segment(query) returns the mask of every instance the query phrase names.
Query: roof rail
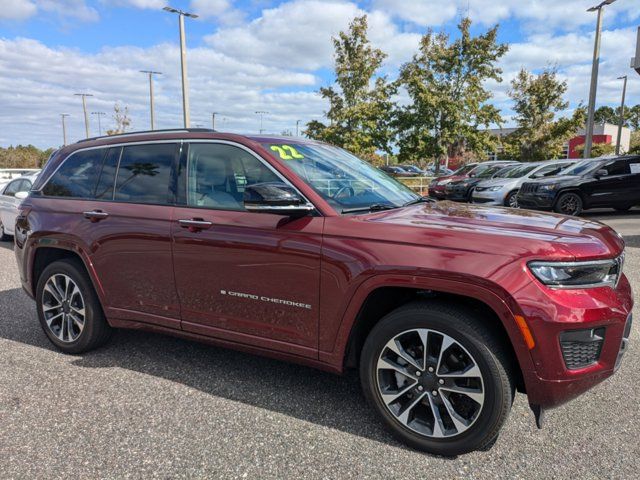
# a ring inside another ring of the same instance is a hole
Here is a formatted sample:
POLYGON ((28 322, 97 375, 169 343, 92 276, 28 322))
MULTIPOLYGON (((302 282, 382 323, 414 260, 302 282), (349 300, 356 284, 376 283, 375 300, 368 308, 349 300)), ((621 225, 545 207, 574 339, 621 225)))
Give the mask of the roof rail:
POLYGON ((105 138, 119 138, 131 136, 142 135, 158 134, 171 133, 205 133, 203 132, 213 133, 217 132, 216 130, 207 128, 182 128, 178 129, 168 129, 152 130, 131 132, 127 132, 118 134, 98 136, 84 139, 78 141, 77 143, 81 143, 95 140, 105 138))

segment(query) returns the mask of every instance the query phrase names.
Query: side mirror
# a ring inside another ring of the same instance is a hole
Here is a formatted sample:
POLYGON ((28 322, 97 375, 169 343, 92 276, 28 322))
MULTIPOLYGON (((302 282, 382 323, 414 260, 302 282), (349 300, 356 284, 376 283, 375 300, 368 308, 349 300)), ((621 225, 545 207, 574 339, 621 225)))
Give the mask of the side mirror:
POLYGON ((28 197, 29 193, 28 191, 20 191, 15 194, 15 199, 22 201, 28 197))
POLYGON ((598 169, 595 173, 595 177, 598 178, 608 176, 608 171, 605 169, 598 169))
POLYGON ((244 206, 247 211, 258 213, 267 213, 285 215, 292 217, 302 217, 314 210, 313 205, 309 204, 299 195, 297 191, 285 183, 279 182, 266 182, 246 186, 244 192, 244 206))

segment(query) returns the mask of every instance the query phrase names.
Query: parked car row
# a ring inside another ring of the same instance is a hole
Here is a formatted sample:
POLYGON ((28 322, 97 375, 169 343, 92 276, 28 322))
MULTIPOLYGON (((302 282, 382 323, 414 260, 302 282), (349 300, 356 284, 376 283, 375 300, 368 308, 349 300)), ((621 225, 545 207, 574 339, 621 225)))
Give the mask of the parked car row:
POLYGON ((579 215, 583 210, 593 208, 613 208, 620 211, 625 211, 640 203, 640 155, 598 158, 578 161, 567 159, 527 163, 496 161, 468 164, 452 174, 434 179, 429 186, 429 196, 439 200, 443 199, 483 204, 546 210, 569 215, 579 215))
MULTIPOLYGON (((386 165, 379 168, 381 170, 390 175, 400 177, 409 177, 424 176, 431 177, 436 175, 435 168, 434 166, 430 166, 424 169, 422 169, 414 165, 404 165, 386 165)), ((438 173, 441 175, 449 175, 453 173, 453 170, 446 168, 441 168, 438 173)))

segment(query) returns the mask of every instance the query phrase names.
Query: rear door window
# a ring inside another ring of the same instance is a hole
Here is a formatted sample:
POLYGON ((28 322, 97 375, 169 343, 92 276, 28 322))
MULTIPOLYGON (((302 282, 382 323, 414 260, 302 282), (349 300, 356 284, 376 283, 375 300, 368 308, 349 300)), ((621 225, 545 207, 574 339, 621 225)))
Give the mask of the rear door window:
POLYGON ((164 204, 173 203, 173 189, 169 187, 172 179, 172 169, 175 161, 178 148, 178 144, 172 143, 139 145, 124 147, 118 169, 114 199, 117 201, 150 204, 164 204))
POLYGON ((115 147, 109 149, 106 154, 104 160, 97 184, 95 194, 95 198, 101 200, 112 200, 113 198, 116 174, 121 152, 122 151, 121 147, 115 147))
POLYGON ((96 185, 102 165, 102 160, 105 153, 106 149, 102 148, 77 152, 68 157, 47 183, 42 190, 43 194, 47 196, 57 197, 80 198, 93 198, 96 185))

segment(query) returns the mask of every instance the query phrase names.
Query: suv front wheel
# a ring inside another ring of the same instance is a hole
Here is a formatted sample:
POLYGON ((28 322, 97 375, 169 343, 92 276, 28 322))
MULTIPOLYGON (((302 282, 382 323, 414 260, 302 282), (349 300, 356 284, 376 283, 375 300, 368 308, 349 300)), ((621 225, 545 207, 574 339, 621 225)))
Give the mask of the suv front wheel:
POLYGON ((111 333, 111 328, 106 321, 96 293, 83 265, 78 261, 69 259, 57 261, 47 266, 39 278, 36 291, 37 310, 40 323, 45 333, 52 343, 64 352, 76 354, 96 348, 107 341, 111 333))
POLYGON ((504 347, 472 313, 438 302, 415 302, 399 308, 386 316, 371 331, 363 348, 360 365, 361 380, 365 396, 394 434, 401 440, 418 449, 434 454, 451 456, 489 447, 496 441, 500 429, 507 417, 513 400, 514 388, 508 369, 508 356, 504 347))

